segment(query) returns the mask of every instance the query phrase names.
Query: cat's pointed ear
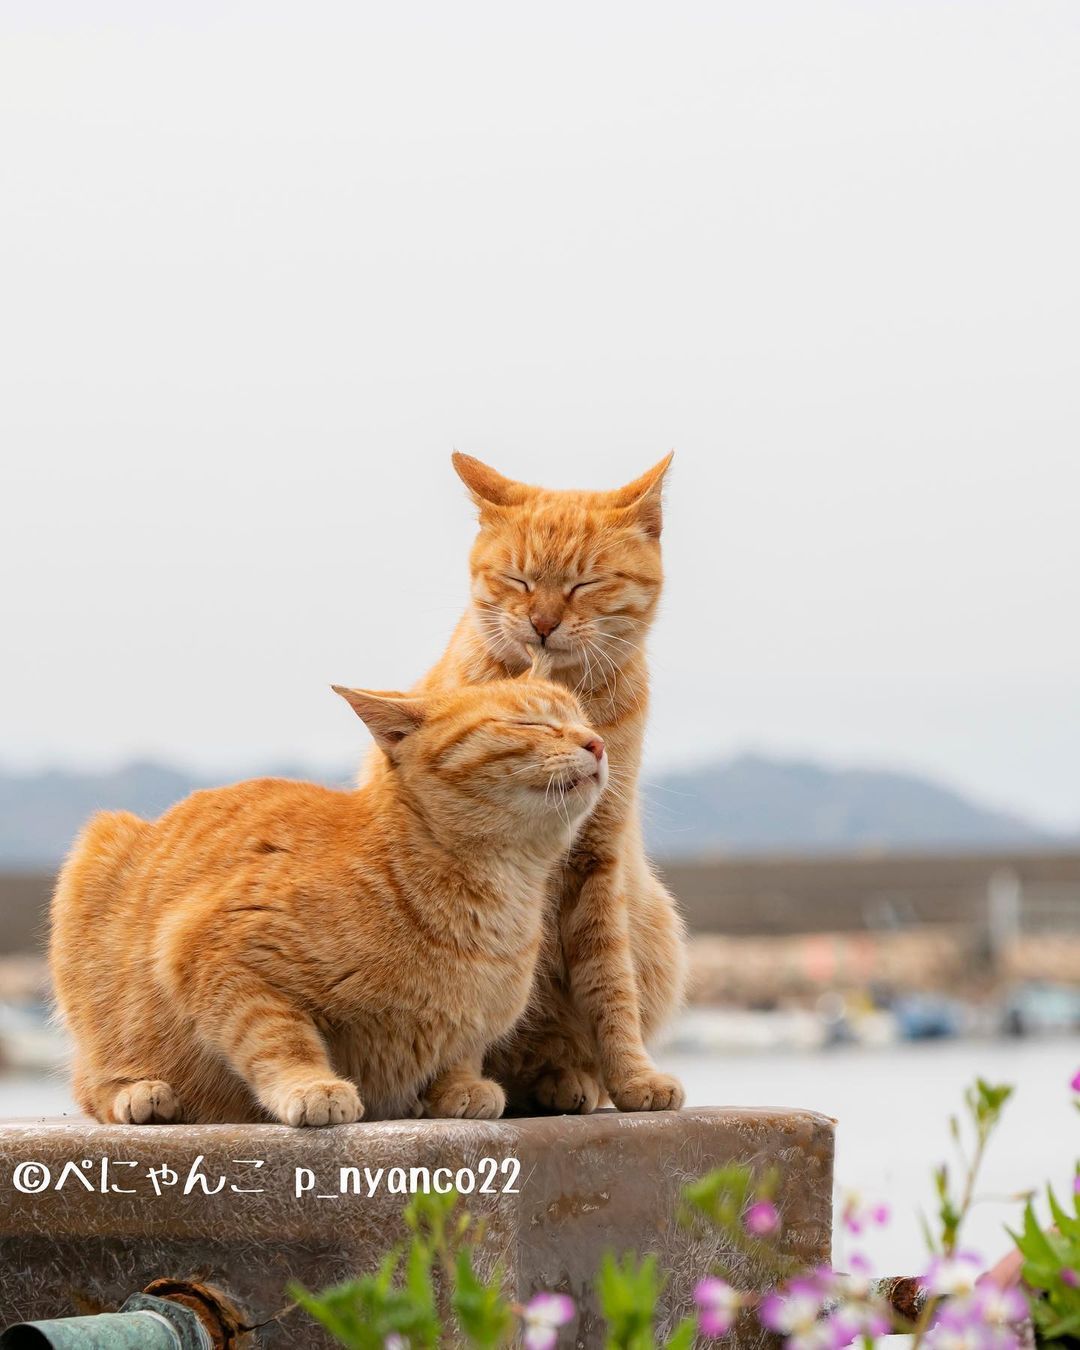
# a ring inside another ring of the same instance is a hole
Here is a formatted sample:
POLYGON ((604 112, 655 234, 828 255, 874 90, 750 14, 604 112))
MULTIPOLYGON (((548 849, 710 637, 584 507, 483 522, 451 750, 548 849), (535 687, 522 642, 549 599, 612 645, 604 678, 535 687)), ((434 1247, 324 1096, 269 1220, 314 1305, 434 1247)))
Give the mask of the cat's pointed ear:
POLYGON ((377 744, 392 758, 403 740, 423 723, 427 714, 423 701, 403 694, 364 690, 332 685, 332 690, 345 699, 369 729, 377 744))
POLYGON ((513 506, 523 503, 534 493, 535 489, 505 477, 473 457, 459 452, 453 452, 452 459, 454 469, 468 489, 473 500, 483 513, 485 508, 513 506))
POLYGON ((635 520, 652 538, 659 538, 662 528, 662 493, 665 476, 673 458, 673 450, 660 461, 632 482, 608 494, 610 504, 635 520))

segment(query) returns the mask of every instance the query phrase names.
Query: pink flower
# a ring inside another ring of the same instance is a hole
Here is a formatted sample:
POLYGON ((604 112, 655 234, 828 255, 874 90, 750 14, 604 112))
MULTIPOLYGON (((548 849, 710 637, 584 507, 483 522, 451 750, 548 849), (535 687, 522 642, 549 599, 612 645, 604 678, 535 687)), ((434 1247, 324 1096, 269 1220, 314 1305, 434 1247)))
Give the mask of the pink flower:
POLYGON ((806 1272, 766 1296, 757 1313, 763 1326, 784 1336, 786 1343, 785 1350, 840 1350, 862 1338, 875 1339, 889 1334, 894 1329, 889 1309, 873 1292, 871 1264, 864 1256, 855 1253, 850 1260, 851 1273, 840 1273, 827 1266, 806 1272), (824 1316, 827 1306, 833 1310, 824 1316))
POLYGON ((1029 1315, 1027 1301, 1019 1289, 1013 1286, 1002 1287, 984 1278, 971 1294, 951 1298, 940 1307, 928 1340, 932 1350, 1019 1350, 1019 1339, 1016 1328, 1029 1315))
POLYGON ((1065 1267, 1060 1272, 1060 1277, 1062 1281, 1067 1287, 1075 1289, 1080 1287, 1080 1274, 1071 1268, 1065 1267))
POLYGON ((841 1215, 842 1222, 850 1233, 860 1235, 869 1225, 884 1226, 888 1224, 891 1216, 889 1206, 883 1203, 864 1205, 860 1193, 852 1191, 845 1193, 841 1215))
POLYGON ((742 1304, 742 1295, 724 1280, 714 1277, 709 1277, 699 1282, 694 1291, 694 1298, 699 1310, 699 1329, 702 1335, 709 1337, 719 1337, 725 1335, 732 1327, 742 1304))
POLYGON ((1001 1287, 984 1280, 977 1286, 973 1299, 974 1309, 984 1325, 995 1327, 1009 1327, 1026 1320, 1030 1314, 1029 1305, 1021 1289, 1016 1286, 1001 1287))
POLYGON ((826 1320, 832 1335, 833 1350, 838 1350, 861 1338, 875 1339, 889 1334, 893 1329, 890 1317, 882 1307, 872 1303, 842 1305, 826 1320))
POLYGON ((806 1272, 793 1283, 809 1290, 816 1290, 822 1300, 840 1295, 847 1287, 848 1276, 840 1274, 826 1264, 806 1272))
POLYGON ((842 1274, 833 1273, 831 1285, 825 1287, 826 1295, 837 1300, 839 1305, 828 1319, 834 1350, 863 1338, 875 1339, 890 1333, 893 1328, 890 1312, 882 1300, 874 1295, 871 1262, 863 1255, 855 1252, 848 1260, 849 1272, 842 1274))
POLYGON ((952 1326, 939 1321, 928 1332, 924 1342, 929 1350, 985 1350, 983 1332, 976 1325, 966 1324, 952 1326))
POLYGON ((855 1341, 860 1334, 858 1320, 852 1316, 846 1307, 840 1307, 827 1318, 826 1322, 835 1350, 841 1350, 855 1341))
POLYGON ((931 1295, 937 1297, 957 1297, 969 1295, 974 1291, 977 1278, 983 1263, 977 1254, 970 1252, 960 1252, 950 1256, 934 1256, 921 1282, 931 1295))
POLYGON ((1074 1178, 1074 1185, 1073 1183, 1074 1194, 1080 1195, 1080 1172, 1078 1172, 1074 1178))
POLYGON ((872 1264, 866 1256, 860 1253, 852 1253, 848 1260, 849 1271, 836 1280, 836 1286, 841 1294, 848 1299, 864 1300, 869 1297, 873 1270, 872 1264))
POLYGON ((570 1321, 575 1315, 575 1302, 567 1295, 540 1291, 532 1297, 521 1312, 524 1328, 522 1342, 526 1350, 554 1350, 558 1339, 558 1328, 570 1321))
POLYGON ((758 1316, 764 1326, 788 1338, 792 1338, 809 1335, 817 1326, 823 1302, 823 1294, 819 1284, 811 1279, 796 1279, 783 1289, 775 1290, 766 1295, 760 1306, 758 1316))
POLYGON ((812 1326, 793 1333, 786 1338, 785 1350, 842 1350, 843 1343, 837 1336, 845 1334, 842 1328, 839 1334, 831 1319, 819 1321, 812 1326))
POLYGON ((1075 1093, 1080 1093, 1080 1070, 1078 1070, 1071 1080, 1070 1083, 1071 1090, 1075 1093))
POLYGON ((744 1217, 744 1226, 747 1232, 756 1237, 764 1237, 775 1233, 780 1225, 780 1217, 776 1207, 769 1201, 759 1201, 750 1206, 744 1217))

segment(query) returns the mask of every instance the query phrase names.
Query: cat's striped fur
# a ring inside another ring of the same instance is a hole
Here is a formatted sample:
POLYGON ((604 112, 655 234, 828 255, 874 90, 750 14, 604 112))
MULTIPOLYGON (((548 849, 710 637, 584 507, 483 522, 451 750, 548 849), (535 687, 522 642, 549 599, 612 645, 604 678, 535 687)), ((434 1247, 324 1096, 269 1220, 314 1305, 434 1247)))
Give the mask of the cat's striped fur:
POLYGON ((339 689, 368 725, 381 748, 386 770, 351 793, 285 780, 263 779, 194 794, 152 824, 124 812, 93 817, 63 867, 53 901, 50 958, 58 1005, 75 1042, 74 1092, 81 1107, 99 1120, 233 1122, 272 1118, 297 1126, 416 1114, 491 1117, 502 1113, 504 1092, 481 1072, 483 1053, 520 1019, 529 998, 541 944, 547 882, 574 829, 600 798, 608 770, 603 746, 567 689, 531 678, 430 693, 420 699, 339 689))
POLYGON ((670 455, 634 482, 611 492, 551 491, 509 480, 468 455, 454 454, 454 464, 479 510, 479 531, 470 555, 471 602, 441 659, 415 687, 421 694, 502 679, 524 669, 542 645, 550 675, 577 693, 587 718, 608 744, 612 785, 553 880, 553 936, 544 953, 533 1009, 513 1037, 491 1054, 489 1069, 508 1089, 517 1109, 593 1110, 606 1090, 622 1110, 661 1109, 681 1106, 684 1094, 677 1080, 655 1070, 644 1044, 674 1012, 682 999, 685 971, 683 927, 672 899, 645 859, 639 815, 638 776, 649 699, 645 642, 661 592, 661 490, 670 455))

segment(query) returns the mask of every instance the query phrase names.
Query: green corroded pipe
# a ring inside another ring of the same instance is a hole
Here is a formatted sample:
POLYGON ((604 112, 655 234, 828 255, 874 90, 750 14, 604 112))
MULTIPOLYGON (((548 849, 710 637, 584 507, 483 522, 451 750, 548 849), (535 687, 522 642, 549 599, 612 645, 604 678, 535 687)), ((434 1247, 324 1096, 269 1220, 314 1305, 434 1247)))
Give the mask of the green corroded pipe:
POLYGON ((211 1350, 211 1342, 195 1311, 177 1303, 138 1293, 127 1300, 119 1312, 18 1324, 8 1328, 0 1337, 0 1350, 154 1350, 211 1350))

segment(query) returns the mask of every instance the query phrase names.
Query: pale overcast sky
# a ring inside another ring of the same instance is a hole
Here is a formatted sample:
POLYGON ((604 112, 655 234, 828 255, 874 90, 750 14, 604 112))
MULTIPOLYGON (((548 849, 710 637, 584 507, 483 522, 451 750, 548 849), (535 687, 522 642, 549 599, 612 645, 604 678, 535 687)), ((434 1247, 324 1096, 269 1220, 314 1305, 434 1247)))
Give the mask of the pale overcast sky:
POLYGON ((365 742, 328 683, 408 684, 435 658, 464 600, 471 514, 448 460, 456 445, 515 475, 560 486, 613 486, 676 447, 666 535, 670 583, 655 639, 651 764, 678 765, 743 748, 916 769, 1050 823, 1080 826, 1080 7, 1075 0, 709 0, 705 3, 119 4, 0 4, 0 642, 0 765, 108 765, 139 754, 240 773, 274 761, 349 762, 365 742))

